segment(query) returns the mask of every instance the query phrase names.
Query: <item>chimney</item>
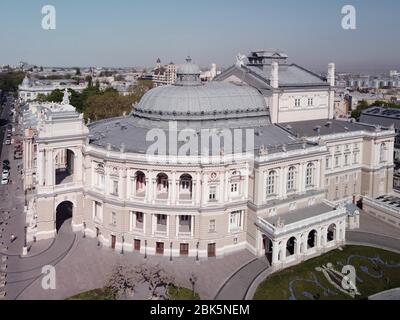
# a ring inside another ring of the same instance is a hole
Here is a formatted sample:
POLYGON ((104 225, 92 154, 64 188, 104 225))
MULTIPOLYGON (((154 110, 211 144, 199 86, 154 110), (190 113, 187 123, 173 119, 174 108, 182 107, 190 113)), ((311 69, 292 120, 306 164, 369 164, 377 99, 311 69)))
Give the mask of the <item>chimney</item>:
POLYGON ((328 66, 328 71, 327 80, 330 86, 335 86, 335 64, 333 63, 329 63, 328 66))
POLYGON ((278 76, 279 67, 277 62, 272 62, 271 67, 271 73, 270 84, 272 88, 277 89, 279 86, 279 74, 278 76))

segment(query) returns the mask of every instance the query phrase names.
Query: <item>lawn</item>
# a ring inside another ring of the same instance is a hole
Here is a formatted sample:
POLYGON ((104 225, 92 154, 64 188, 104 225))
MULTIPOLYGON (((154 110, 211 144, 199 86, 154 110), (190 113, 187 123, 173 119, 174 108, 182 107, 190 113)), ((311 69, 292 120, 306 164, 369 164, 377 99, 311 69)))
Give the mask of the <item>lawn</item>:
POLYGON ((342 251, 337 249, 322 256, 309 260, 298 265, 281 271, 272 275, 259 285, 253 298, 255 300, 352 300, 365 299, 374 294, 387 290, 400 287, 400 255, 392 252, 370 247, 358 246, 345 246, 342 251), (354 266, 356 277, 356 286, 360 295, 352 296, 345 292, 342 286, 342 278, 343 280, 342 268, 347 265, 354 266))
POLYGON ((68 300, 115 300, 115 298, 111 291, 107 289, 96 289, 90 291, 84 292, 72 297, 67 299, 68 300))
MULTIPOLYGON (((114 294, 107 289, 103 288, 101 289, 97 289, 81 293, 66 300, 115 300, 114 294)), ((193 295, 192 290, 182 287, 177 287, 172 285, 168 288, 169 292, 170 300, 201 300, 198 294, 193 295)))

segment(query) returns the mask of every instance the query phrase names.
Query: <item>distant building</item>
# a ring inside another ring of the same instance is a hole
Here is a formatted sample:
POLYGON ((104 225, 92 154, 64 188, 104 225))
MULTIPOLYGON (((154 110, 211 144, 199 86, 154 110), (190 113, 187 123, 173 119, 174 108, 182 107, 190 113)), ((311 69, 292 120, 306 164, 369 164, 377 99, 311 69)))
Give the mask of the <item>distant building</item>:
POLYGON ((62 91, 66 89, 71 89, 78 92, 82 92, 87 87, 87 83, 79 84, 72 83, 70 80, 46 81, 41 81, 37 80, 35 81, 26 76, 23 81, 21 85, 18 86, 19 96, 20 100, 24 102, 32 101, 36 100, 39 94, 48 95, 53 91, 57 89, 62 90, 62 91))
POLYGON ((146 74, 141 77, 145 80, 149 80, 153 81, 155 86, 159 86, 175 84, 177 77, 176 70, 177 72, 177 66, 172 62, 167 65, 163 66, 161 63, 161 61, 159 57, 156 62, 156 66, 152 71, 151 73, 146 74))
POLYGON ((385 128, 394 128, 396 134, 394 148, 394 162, 395 166, 394 175, 394 188, 400 191, 400 109, 373 106, 368 109, 363 111, 360 118, 360 122, 378 126, 385 128))

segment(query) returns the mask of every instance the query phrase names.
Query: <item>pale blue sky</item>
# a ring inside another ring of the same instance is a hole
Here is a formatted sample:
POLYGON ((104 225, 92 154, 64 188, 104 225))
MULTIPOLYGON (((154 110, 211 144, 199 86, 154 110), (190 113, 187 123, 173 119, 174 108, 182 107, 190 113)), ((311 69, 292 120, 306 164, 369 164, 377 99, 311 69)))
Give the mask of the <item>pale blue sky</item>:
POLYGON ((55 66, 152 66, 159 56, 163 62, 181 62, 189 53, 200 66, 206 66, 214 62, 222 66, 229 66, 238 52, 247 53, 252 49, 271 48, 280 48, 288 53, 290 60, 318 71, 323 71, 330 61, 336 62, 339 70, 363 70, 367 71, 400 69, 400 1, 396 0, 251 0, 112 0, 0 0, 0 63, 14 64, 22 60, 38 65, 55 66), (341 28, 341 8, 346 4, 353 4, 357 10, 357 31, 346 31, 341 28), (45 31, 41 28, 41 7, 47 4, 55 5, 57 12, 57 30, 45 31))

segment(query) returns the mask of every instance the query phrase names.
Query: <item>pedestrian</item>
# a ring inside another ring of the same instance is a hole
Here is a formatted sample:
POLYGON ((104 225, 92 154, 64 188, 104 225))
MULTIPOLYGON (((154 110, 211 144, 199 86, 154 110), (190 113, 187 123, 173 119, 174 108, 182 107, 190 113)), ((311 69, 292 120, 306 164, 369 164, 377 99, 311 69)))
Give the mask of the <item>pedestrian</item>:
POLYGON ((16 236, 13 234, 11 234, 11 242, 14 242, 16 240, 16 236))

